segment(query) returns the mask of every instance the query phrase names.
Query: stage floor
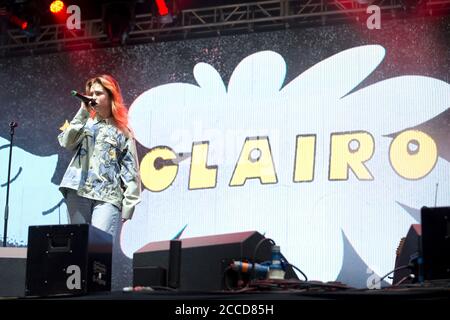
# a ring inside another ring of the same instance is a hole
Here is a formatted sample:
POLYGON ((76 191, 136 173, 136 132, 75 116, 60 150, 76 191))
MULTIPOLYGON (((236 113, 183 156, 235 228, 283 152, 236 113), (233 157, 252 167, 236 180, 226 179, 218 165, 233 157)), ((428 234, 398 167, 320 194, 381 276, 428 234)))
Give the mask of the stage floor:
POLYGON ((368 315, 373 313, 378 317, 386 314, 402 316, 400 319, 415 319, 418 315, 447 314, 450 298, 450 285, 439 287, 409 287, 366 290, 351 289, 334 291, 320 289, 308 290, 273 290, 240 292, 208 292, 174 291, 145 289, 138 291, 130 291, 94 292, 82 295, 65 295, 46 297, 20 297, 0 298, 0 306, 9 308, 16 314, 23 312, 28 315, 31 310, 51 316, 60 314, 48 312, 55 309, 70 310, 71 318, 93 318, 93 316, 102 316, 115 317, 119 314, 126 315, 145 315, 145 318, 156 319, 241 319, 245 318, 278 320, 283 319, 294 319, 313 314, 328 317, 345 316, 345 319, 351 319, 353 315, 359 319, 369 319, 368 315))
POLYGON ((395 287, 389 287, 381 289, 334 289, 315 287, 304 289, 290 289, 284 290, 278 289, 259 290, 249 289, 245 289, 233 291, 186 291, 171 289, 171 290, 147 287, 128 288, 121 291, 99 292, 91 292, 79 295, 73 295, 65 294, 42 297, 0 297, 0 300, 110 300, 211 300, 209 301, 219 300, 223 301, 228 300, 364 300, 368 301, 383 300, 450 300, 450 281, 439 286, 425 285, 411 285, 395 287))

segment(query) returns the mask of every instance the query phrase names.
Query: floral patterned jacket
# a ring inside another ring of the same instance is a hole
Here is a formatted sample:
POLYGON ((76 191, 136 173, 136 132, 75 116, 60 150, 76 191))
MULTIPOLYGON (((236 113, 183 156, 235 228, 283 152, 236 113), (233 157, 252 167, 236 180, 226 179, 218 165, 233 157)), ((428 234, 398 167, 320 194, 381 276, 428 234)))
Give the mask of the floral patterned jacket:
POLYGON ((105 119, 91 118, 89 113, 85 108, 81 107, 69 125, 58 137, 60 145, 70 150, 77 150, 64 175, 60 185, 60 190, 65 197, 67 188, 76 190, 79 196, 111 203, 121 209, 123 219, 131 219, 135 207, 140 201, 141 183, 139 173, 139 167, 136 148, 134 139, 128 137, 112 124, 113 120, 105 119))

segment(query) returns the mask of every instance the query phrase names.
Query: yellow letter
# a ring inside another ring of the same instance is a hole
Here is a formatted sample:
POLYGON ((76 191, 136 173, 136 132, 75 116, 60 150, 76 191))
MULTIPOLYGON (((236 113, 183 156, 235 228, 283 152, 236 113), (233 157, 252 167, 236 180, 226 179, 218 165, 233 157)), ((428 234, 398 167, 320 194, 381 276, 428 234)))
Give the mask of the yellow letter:
POLYGON ((296 143, 296 152, 294 168, 294 182, 306 182, 313 181, 314 177, 315 148, 316 140, 316 135, 303 135, 305 136, 298 135, 296 143))
POLYGON ((192 148, 192 154, 190 171, 189 184, 189 190, 196 189, 213 188, 216 186, 217 178, 217 166, 207 166, 208 149, 209 147, 208 142, 204 142, 200 143, 193 143, 192 148))
POLYGON ((430 136, 423 132, 416 130, 408 130, 401 133, 394 138, 390 146, 389 155, 391 164, 397 174, 406 179, 413 180, 422 178, 431 172, 437 161, 438 153, 436 144, 430 136), (416 150, 411 150, 410 143, 416 146, 416 150))
POLYGON ((268 137, 257 137, 255 138, 247 138, 242 149, 240 156, 235 168, 232 178, 230 182, 230 186, 239 186, 244 185, 247 179, 252 178, 259 178, 260 182, 263 184, 277 183, 277 178, 272 158, 268 137))
POLYGON ((163 146, 159 146, 150 150, 144 157, 141 162, 140 169, 142 182, 146 188, 147 188, 151 191, 156 192, 162 191, 170 186, 176 177, 178 170, 178 165, 170 161, 177 158, 175 152, 168 147, 163 146))
POLYGON ((359 180, 373 180, 373 176, 363 163, 367 161, 372 157, 374 149, 374 138, 367 132, 353 132, 349 133, 335 133, 331 134, 331 152, 330 159, 329 180, 348 180, 348 169, 351 169, 359 180))

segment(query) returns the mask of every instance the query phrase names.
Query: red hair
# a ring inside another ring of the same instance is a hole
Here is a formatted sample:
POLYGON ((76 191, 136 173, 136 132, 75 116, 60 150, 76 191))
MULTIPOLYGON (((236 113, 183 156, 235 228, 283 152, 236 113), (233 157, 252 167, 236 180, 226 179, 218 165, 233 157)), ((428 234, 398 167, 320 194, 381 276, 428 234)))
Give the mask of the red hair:
MULTIPOLYGON (((102 75, 89 79, 86 83, 86 92, 89 96, 91 87, 94 83, 98 83, 104 87, 108 94, 111 100, 111 110, 114 121, 117 128, 123 132, 126 136, 130 136, 131 132, 128 126, 128 110, 124 104, 120 88, 118 83, 112 76, 108 75, 102 75)), ((91 117, 93 118, 96 114, 95 110, 91 110, 91 117)))

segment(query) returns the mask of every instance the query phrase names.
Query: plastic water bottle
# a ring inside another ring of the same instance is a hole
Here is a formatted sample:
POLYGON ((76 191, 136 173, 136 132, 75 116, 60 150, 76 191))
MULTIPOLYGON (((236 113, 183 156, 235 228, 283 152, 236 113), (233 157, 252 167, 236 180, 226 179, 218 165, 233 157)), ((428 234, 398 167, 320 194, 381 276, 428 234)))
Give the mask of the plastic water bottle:
POLYGON ((271 279, 284 279, 285 275, 285 270, 284 270, 281 262, 281 258, 280 247, 276 245, 272 245, 272 263, 269 267, 269 274, 268 278, 271 279))

